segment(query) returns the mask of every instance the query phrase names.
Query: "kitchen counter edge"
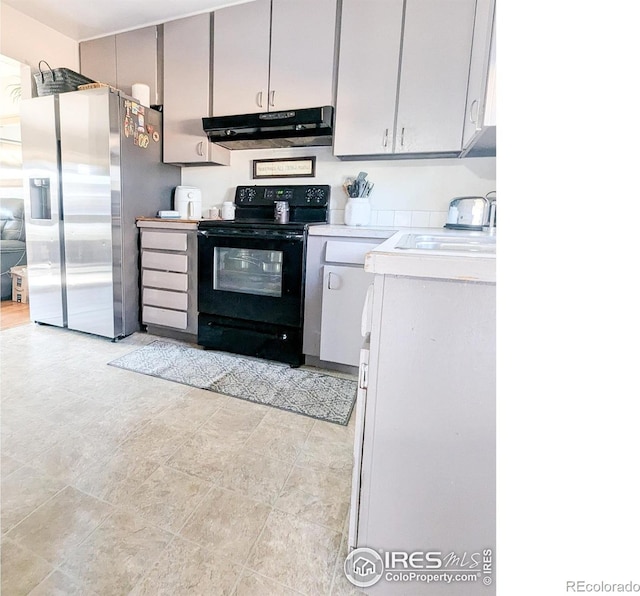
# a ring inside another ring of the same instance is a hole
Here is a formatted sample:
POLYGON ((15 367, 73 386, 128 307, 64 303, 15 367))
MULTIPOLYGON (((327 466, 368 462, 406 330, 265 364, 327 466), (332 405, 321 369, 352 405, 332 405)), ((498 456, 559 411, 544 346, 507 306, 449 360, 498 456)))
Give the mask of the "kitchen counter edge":
POLYGON ((338 224, 311 224, 308 229, 309 236, 327 236, 357 238, 378 238, 382 240, 387 239, 397 232, 397 228, 370 226, 349 226, 338 224))
POLYGON ((188 220, 168 219, 158 218, 140 217, 136 219, 136 224, 138 228, 172 229, 173 230, 197 230, 199 222, 203 220, 188 220))
POLYGON ((441 251, 403 250, 396 247, 403 235, 411 233, 424 234, 453 235, 461 238, 467 236, 472 237, 479 233, 463 233, 431 228, 403 228, 366 255, 364 269, 368 272, 376 274, 386 274, 420 278, 445 279, 454 281, 496 283, 496 261, 495 254, 471 255, 445 253, 441 251))

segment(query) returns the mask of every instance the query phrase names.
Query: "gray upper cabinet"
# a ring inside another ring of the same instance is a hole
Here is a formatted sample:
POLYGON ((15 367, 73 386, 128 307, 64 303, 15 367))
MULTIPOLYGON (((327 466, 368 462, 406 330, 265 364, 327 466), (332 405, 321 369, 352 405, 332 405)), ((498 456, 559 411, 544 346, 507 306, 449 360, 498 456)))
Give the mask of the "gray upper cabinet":
POLYGON ((334 140, 334 154, 339 155, 367 155, 392 153, 393 147, 399 60, 401 40, 403 0, 344 0, 342 12, 334 140))
POLYGON ((233 6, 219 10, 214 13, 214 47, 213 70, 214 75, 213 98, 213 115, 217 116, 267 111, 269 75, 270 18, 271 4, 270 0, 255 0, 244 4, 233 6))
POLYGON ((339 156, 392 155, 458 155, 461 150, 476 0, 343 0, 334 143, 334 153, 339 156))
POLYGON ((336 0, 255 0, 255 1, 218 10, 214 15, 214 62, 213 115, 217 116, 293 109, 333 104, 333 83, 336 25, 336 0))
POLYGON ((334 105, 333 87, 337 7, 336 0, 273 0, 272 10, 270 71, 269 110, 296 109, 329 105, 334 105), (312 26, 303 26, 308 22, 312 26))
POLYGON ((164 94, 163 117, 164 132, 163 155, 164 162, 186 165, 229 164, 229 150, 209 142, 203 130, 202 118, 211 114, 211 14, 201 14, 164 24, 164 94))
POLYGON ((152 105, 162 104, 162 89, 161 80, 158 74, 161 69, 161 52, 159 52, 158 27, 152 26, 80 43, 80 69, 81 73, 97 81, 105 83, 117 88, 130 96, 134 82, 148 85, 150 89, 150 100, 152 105))
POLYGON ((438 153, 459 152, 462 147, 462 137, 473 32, 475 0, 406 0, 403 46, 399 88, 395 152, 400 153, 438 153))
POLYGON ((116 56, 115 35, 104 37, 80 43, 80 72, 91 79, 117 87, 117 77, 116 56))
POLYGON ((161 78, 158 74, 161 65, 158 59, 158 29, 155 25, 123 33, 116 35, 116 59, 118 88, 127 94, 131 95, 133 83, 142 83, 149 86, 151 105, 162 104, 162 96, 160 82, 161 78))
MULTIPOLYGON (((494 25, 495 5, 495 0, 477 0, 476 13, 470 69, 463 143, 465 151, 472 148, 478 141, 487 127, 495 127, 495 29, 494 25)), ((494 138, 494 155, 495 153, 495 136, 494 138)))

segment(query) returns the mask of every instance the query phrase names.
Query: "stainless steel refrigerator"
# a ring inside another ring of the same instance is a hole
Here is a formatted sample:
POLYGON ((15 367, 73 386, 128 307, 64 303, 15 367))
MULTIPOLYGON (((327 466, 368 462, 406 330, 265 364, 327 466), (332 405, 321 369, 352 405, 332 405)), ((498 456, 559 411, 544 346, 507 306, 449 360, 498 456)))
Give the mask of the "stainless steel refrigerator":
POLYGON ((36 322, 68 328, 114 339, 128 335, 139 329, 139 262, 137 216, 155 216, 160 209, 171 209, 171 191, 180 181, 180 168, 162 163, 162 125, 160 112, 139 105, 135 100, 106 88, 100 88, 23 100, 21 113, 27 254, 31 319, 36 322))

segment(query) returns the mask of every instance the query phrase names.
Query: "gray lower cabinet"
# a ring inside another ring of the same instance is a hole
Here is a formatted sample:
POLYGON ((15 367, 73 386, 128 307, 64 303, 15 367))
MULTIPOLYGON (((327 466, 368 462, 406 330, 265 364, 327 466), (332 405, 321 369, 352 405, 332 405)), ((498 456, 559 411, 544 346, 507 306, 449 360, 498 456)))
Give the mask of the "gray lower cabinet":
POLYGON ((363 307, 368 289, 373 280, 373 275, 364 271, 365 255, 382 242, 384 238, 358 237, 329 237, 311 235, 308 240, 306 270, 303 350, 308 364, 334 364, 357 368, 362 342, 361 323, 363 307))
POLYGON ((158 335, 185 339, 195 342, 197 337, 197 228, 195 224, 174 224, 182 227, 174 228, 169 224, 164 224, 149 220, 138 221, 140 229, 141 263, 141 300, 142 322, 149 332, 158 335), (166 227, 147 227, 151 225, 165 225, 166 227))
POLYGON ((372 319, 369 351, 364 348, 357 405, 354 493, 352 497, 349 546, 412 553, 436 552, 443 565, 435 573, 463 571, 471 581, 427 584, 419 581, 389 582, 386 574, 366 593, 374 595, 495 596, 496 494, 496 381, 495 326, 496 284, 404 277, 396 275, 375 275, 371 304, 372 319))
MULTIPOLYGON (((363 270, 364 258, 361 264, 323 265, 322 311, 320 345, 320 360, 334 362, 357 367, 362 340, 360 325, 363 307, 367 291, 373 280, 373 275, 363 270)), ((361 249, 363 254, 369 250, 365 245, 361 249)))

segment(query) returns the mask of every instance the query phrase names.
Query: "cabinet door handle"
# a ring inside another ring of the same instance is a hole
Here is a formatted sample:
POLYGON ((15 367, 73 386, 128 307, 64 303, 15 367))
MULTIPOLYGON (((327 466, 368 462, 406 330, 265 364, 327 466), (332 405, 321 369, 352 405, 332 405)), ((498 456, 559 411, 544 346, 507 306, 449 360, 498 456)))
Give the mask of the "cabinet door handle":
POLYGON ((400 143, 401 147, 404 147, 405 132, 405 128, 403 127, 402 126, 401 132, 401 136, 400 143))
POLYGON ((263 106, 263 91, 259 91, 256 98, 257 105, 262 108, 263 106))
POLYGON ((273 90, 270 93, 269 107, 274 107, 275 105, 275 90, 273 90))
POLYGON ((388 145, 388 140, 389 130, 390 129, 386 128, 384 133, 383 140, 383 147, 385 147, 385 149, 388 145))
POLYGON ((469 114, 470 123, 477 124, 477 120, 478 114, 479 103, 477 99, 474 99, 470 107, 469 114), (475 116, 474 114, 474 106, 476 109, 475 116))
POLYGON ((340 285, 340 277, 336 274, 332 272, 329 272, 328 276, 328 280, 327 289, 331 290, 335 290, 339 289, 340 285))
POLYGON ((365 390, 368 388, 368 366, 365 362, 360 365, 359 373, 358 388, 365 390))
POLYGON ((203 152, 204 145, 204 141, 200 141, 197 146, 197 154, 200 156, 204 156, 204 150, 203 152))

